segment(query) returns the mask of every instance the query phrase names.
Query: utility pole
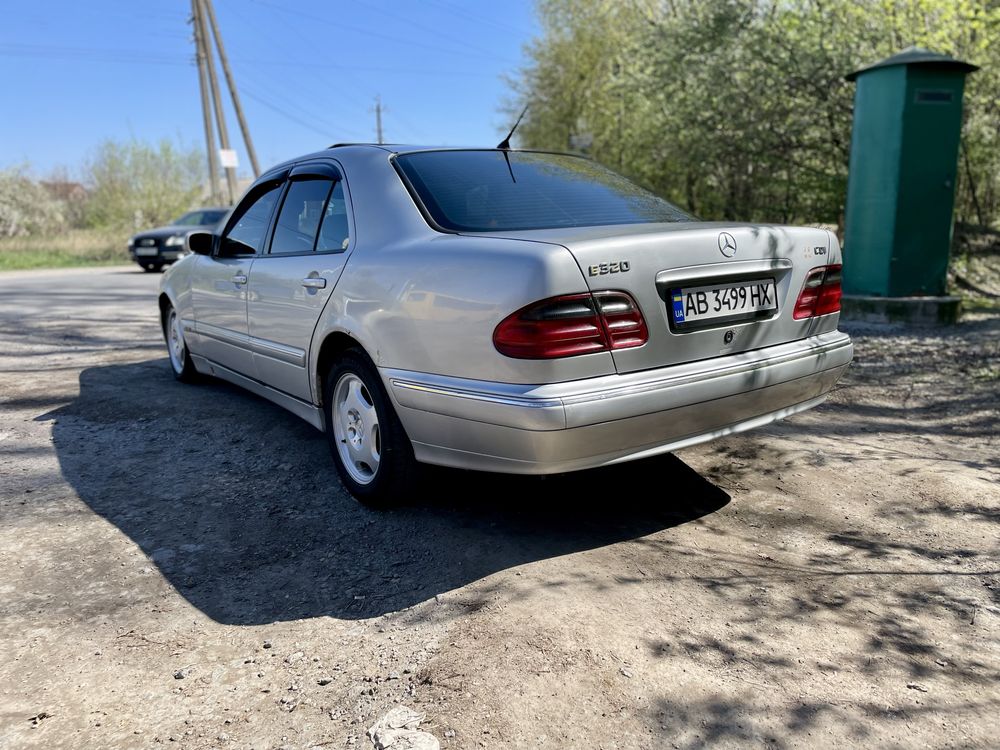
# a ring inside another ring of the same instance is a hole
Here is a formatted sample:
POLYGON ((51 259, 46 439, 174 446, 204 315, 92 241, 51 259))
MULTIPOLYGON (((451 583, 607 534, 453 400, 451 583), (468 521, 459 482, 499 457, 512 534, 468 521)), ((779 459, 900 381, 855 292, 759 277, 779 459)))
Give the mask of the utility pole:
POLYGON ((375 96, 375 105, 374 110, 376 117, 376 124, 377 144, 383 144, 384 142, 382 124, 382 116, 383 108, 381 102, 380 95, 375 96))
POLYGON ((201 33, 199 0, 191 0, 192 12, 192 19, 196 49, 196 57, 198 69, 201 100, 208 160, 209 193, 212 204, 221 202, 218 197, 218 156, 216 152, 209 100, 207 80, 207 66, 209 62, 205 53, 206 49, 201 33))
POLYGON ((260 174, 259 165, 238 94, 231 72, 220 32, 216 20, 212 0, 202 0, 207 14, 226 80, 245 145, 255 178, 260 174))
MULTIPOLYGON (((211 92, 219 135, 221 149, 229 152, 230 146, 227 128, 216 74, 214 61, 209 44, 208 30, 203 5, 198 18, 202 40, 207 54, 209 87, 211 92)), ((225 169, 230 205, 235 202, 237 189, 236 181, 235 166, 226 166, 225 169)), ((204 0, 197 0, 200 4, 204 0)))

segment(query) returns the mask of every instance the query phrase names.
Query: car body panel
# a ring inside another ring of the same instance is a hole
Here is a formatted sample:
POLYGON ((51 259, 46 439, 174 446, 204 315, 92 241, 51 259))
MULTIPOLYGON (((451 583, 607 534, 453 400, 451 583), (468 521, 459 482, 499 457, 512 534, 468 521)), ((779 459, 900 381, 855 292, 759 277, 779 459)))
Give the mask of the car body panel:
POLYGON ((252 377, 257 377, 251 353, 247 315, 247 285, 254 259, 249 257, 231 258, 199 256, 191 273, 192 324, 185 328, 185 336, 190 335, 189 344, 192 351, 239 373, 252 377))
POLYGON ((839 246, 828 231, 814 228, 700 222, 524 231, 506 234, 511 238, 550 242, 566 247, 576 259, 591 291, 625 290, 637 301, 646 319, 650 339, 645 346, 613 351, 616 370, 622 373, 719 356, 764 347, 837 329, 838 314, 794 321, 791 310, 811 268, 841 262, 839 246), (696 330, 676 331, 671 327, 669 289, 758 278, 774 278, 778 295, 777 313, 765 320, 748 320, 696 330), (724 232, 734 239, 736 248, 733 257, 725 257, 719 250, 719 238, 724 232), (615 273, 600 273, 614 263, 629 270, 615 273), (724 339, 727 330, 733 334, 729 342, 724 339))
POLYGON ((365 239, 360 241, 317 330, 340 330, 361 341, 377 366, 508 382, 533 383, 565 380, 614 373, 612 356, 606 352, 555 360, 515 360, 501 355, 492 344, 492 330, 505 317, 529 300, 585 291, 585 283, 572 256, 562 246, 489 238, 467 238, 454 235, 438 235, 427 240, 372 247, 365 239))
POLYGON ((312 401, 314 396, 307 364, 309 351, 317 323, 337 284, 347 258, 346 253, 317 253, 309 255, 283 256, 261 256, 254 261, 248 279, 248 329, 256 378, 301 400, 312 401), (310 283, 324 286, 303 286, 307 278, 310 283))
POLYGON ((839 313, 795 321, 790 312, 810 268, 841 262, 840 247, 825 229, 697 222, 608 226, 510 232, 443 232, 433 228, 391 163, 392 155, 403 147, 353 145, 336 147, 277 166, 268 173, 282 178, 301 164, 327 160, 338 166, 347 187, 352 234, 347 252, 225 258, 202 256, 184 259, 165 275, 162 290, 181 314, 195 366, 279 403, 319 428, 324 427, 321 356, 328 338, 348 336, 371 357, 420 461, 522 474, 567 471, 650 455, 765 423, 820 403, 852 360, 850 338, 836 330, 839 313), (637 301, 649 329, 649 341, 640 347, 553 359, 516 359, 500 354, 491 340, 498 323, 514 312, 541 299, 600 290, 626 290, 637 301), (758 277, 774 278, 780 306, 770 317, 688 331, 672 326, 667 296, 672 287, 758 277), (735 240, 736 252, 728 256, 720 251, 723 232, 735 240), (589 267, 618 262, 618 273, 591 273, 589 267), (301 285, 308 278, 327 280, 322 290, 301 285), (237 284, 232 277, 246 274, 248 284, 237 284))
POLYGON ((485 383, 447 383, 413 373, 382 371, 383 377, 420 460, 464 468, 531 474, 575 470, 663 452, 762 424, 819 404, 849 365, 854 351, 848 335, 835 332, 761 350, 623 376, 619 375, 515 391, 485 383))
MULTIPOLYGON (((378 366, 512 382, 537 383, 614 373, 614 364, 609 352, 549 361, 512 360, 498 353, 491 343, 492 330, 501 319, 531 300, 586 290, 586 283, 573 256, 564 248, 553 243, 439 233, 429 226, 389 161, 397 147, 345 146, 332 149, 349 188, 353 225, 352 254, 318 325, 310 356, 310 370, 315 373, 323 339, 330 334, 345 334, 357 340, 378 366)), ((299 160, 303 162, 332 157, 314 153, 299 160)), ((314 385, 314 402, 319 404, 318 388, 314 385)))

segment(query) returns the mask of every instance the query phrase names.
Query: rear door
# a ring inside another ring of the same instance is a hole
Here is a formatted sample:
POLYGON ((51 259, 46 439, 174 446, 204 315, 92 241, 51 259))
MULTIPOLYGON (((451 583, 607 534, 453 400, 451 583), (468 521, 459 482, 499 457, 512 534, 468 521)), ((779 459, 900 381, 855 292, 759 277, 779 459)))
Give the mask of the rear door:
POLYGON ((309 348, 316 324, 340 276, 351 246, 353 221, 342 173, 332 164, 324 162, 297 166, 291 171, 268 250, 254 261, 249 280, 249 331, 254 363, 259 379, 272 387, 303 400, 311 400, 311 384, 307 367, 309 348))
POLYGON ((282 176, 257 185, 241 202, 226 225, 212 255, 199 257, 192 278, 192 301, 194 312, 192 351, 222 366, 249 377, 256 377, 250 348, 247 314, 247 287, 253 262, 263 248, 269 225, 284 180, 282 176))

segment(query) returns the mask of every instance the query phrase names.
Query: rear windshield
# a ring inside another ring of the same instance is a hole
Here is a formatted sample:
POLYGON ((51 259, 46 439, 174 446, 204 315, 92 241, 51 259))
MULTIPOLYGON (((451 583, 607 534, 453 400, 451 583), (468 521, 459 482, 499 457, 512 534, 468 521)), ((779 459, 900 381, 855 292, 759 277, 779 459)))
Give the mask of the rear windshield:
POLYGON ((693 221, 693 217, 671 204, 588 159, 568 155, 526 152, 504 152, 496 150, 434 151, 403 154, 396 157, 396 162, 434 222, 444 229, 455 231, 527 230, 566 227, 693 221))

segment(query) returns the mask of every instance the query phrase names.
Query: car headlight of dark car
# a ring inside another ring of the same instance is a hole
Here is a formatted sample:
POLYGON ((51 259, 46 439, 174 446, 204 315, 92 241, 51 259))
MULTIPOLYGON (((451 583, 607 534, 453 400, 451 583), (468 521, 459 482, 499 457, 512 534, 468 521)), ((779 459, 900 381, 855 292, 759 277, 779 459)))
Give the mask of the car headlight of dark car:
POLYGON ((164 243, 164 246, 169 247, 183 247, 185 240, 185 235, 175 235, 167 238, 164 243))

